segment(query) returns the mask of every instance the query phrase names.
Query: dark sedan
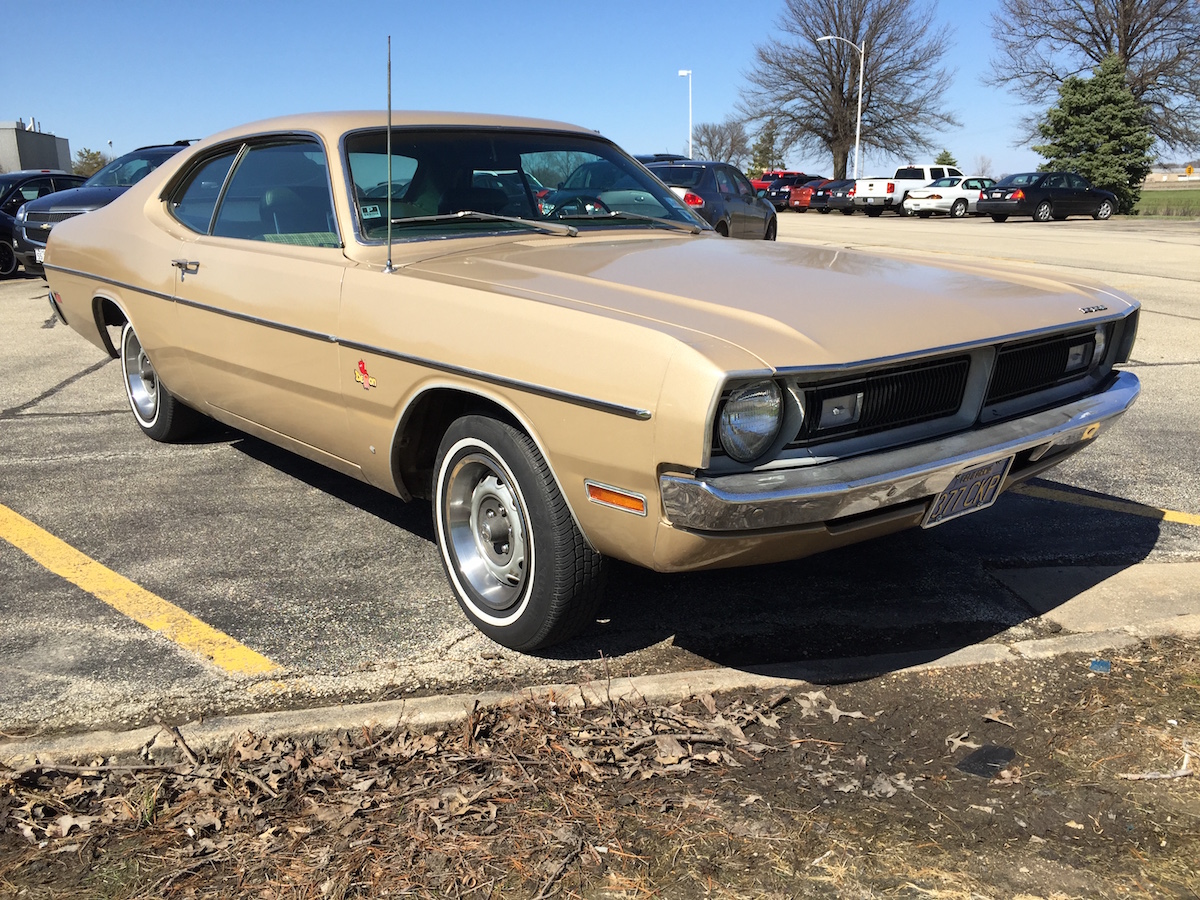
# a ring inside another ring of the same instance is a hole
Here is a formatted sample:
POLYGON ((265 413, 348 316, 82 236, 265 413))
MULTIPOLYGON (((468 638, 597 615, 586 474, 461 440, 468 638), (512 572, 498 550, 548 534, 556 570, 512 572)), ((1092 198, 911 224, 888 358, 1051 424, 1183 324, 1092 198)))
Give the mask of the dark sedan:
POLYGON ((749 179, 732 165, 720 162, 683 161, 667 163, 648 163, 647 168, 674 191, 688 207, 705 219, 721 235, 741 238, 775 240, 777 232, 776 211, 770 202, 758 196, 749 179))
POLYGON ((848 179, 838 187, 832 185, 826 186, 828 193, 826 204, 827 210, 836 210, 841 212, 845 215, 851 215, 855 212, 854 201, 856 183, 854 179, 848 179))
POLYGON ((976 208, 979 214, 990 215, 995 222, 1004 222, 1011 216, 1030 216, 1036 221, 1063 220, 1072 215, 1088 215, 1097 220, 1107 220, 1117 211, 1117 198, 1112 192, 1093 187, 1083 176, 1068 172, 1034 172, 1009 175, 982 192, 976 208))
POLYGON ((27 202, 52 193, 77 186, 85 180, 81 177, 56 169, 36 169, 0 174, 0 278, 12 275, 18 267, 18 261, 13 245, 15 217, 19 209, 27 202))
POLYGON ((830 202, 833 193, 840 190, 843 194, 854 185, 854 179, 842 179, 827 182, 819 186, 813 191, 808 204, 808 208, 825 214, 831 211, 830 202))
POLYGON ((61 221, 106 205, 166 160, 186 147, 191 142, 181 141, 174 144, 142 147, 118 158, 96 172, 76 187, 28 202, 18 212, 14 223, 12 244, 18 261, 28 270, 40 272, 47 238, 53 226, 61 221))

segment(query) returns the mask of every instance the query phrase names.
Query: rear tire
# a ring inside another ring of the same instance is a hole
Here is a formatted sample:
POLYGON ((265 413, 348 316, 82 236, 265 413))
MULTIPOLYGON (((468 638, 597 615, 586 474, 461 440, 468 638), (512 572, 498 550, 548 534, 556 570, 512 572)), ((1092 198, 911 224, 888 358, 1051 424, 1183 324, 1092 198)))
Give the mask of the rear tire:
POLYGON ((1033 216, 1034 220, 1040 222, 1049 222, 1053 217, 1053 209, 1050 201, 1044 200, 1039 203, 1035 209, 1033 216))
POLYGON ((528 652, 566 640, 592 621, 602 595, 603 558, 586 544, 541 453, 528 435, 505 423, 482 415, 460 417, 448 428, 439 447, 435 469, 433 497, 434 524, 443 565, 459 605, 474 625, 489 638, 511 649, 528 652))
POLYGON ((728 226, 723 222, 719 222, 715 227, 716 232, 723 237, 729 237, 728 226))
POLYGON ((1005 222, 1009 216, 1006 214, 992 214, 991 217, 994 222, 1001 223, 1005 222))
POLYGON ((120 358, 126 395, 137 424, 148 437, 158 442, 177 442, 191 435, 204 420, 204 416, 179 401, 161 382, 131 323, 127 321, 122 328, 120 358))
POLYGON ((967 216, 968 204, 965 199, 959 198, 952 205, 950 212, 950 216, 953 218, 961 218, 967 216))

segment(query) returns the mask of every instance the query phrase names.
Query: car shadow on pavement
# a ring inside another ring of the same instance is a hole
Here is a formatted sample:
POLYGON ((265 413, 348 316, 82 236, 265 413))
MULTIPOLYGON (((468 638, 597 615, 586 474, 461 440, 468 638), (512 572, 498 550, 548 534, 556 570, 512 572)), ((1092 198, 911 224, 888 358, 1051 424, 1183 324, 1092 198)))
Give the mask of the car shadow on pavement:
MULTIPOLYGON (((916 529, 787 563, 666 575, 609 559, 606 596, 595 623, 571 640, 537 653, 544 659, 563 662, 629 659, 630 667, 661 658, 672 669, 716 665, 763 672, 787 663, 798 663, 838 681, 841 660, 898 654, 909 664, 934 660, 1024 624, 1023 637, 1050 636, 1054 626, 1039 619, 1039 612, 995 576, 1000 570, 1074 567, 1081 591, 1102 580, 1112 567, 1129 567, 1145 559, 1161 541, 1161 522, 1151 517, 1009 493, 990 509, 929 530, 916 529)), ((232 433, 231 448, 432 544, 434 538, 428 502, 405 503, 378 489, 252 437, 232 433)), ((1039 479, 1033 483, 1059 488, 1054 482, 1039 479)))
MULTIPOLYGON (((1162 540, 1161 523, 1154 518, 1007 493, 991 510, 928 530, 912 530, 789 563, 666 576, 619 563, 611 568, 607 602, 596 625, 569 643, 546 651, 553 658, 595 659, 600 652, 611 658, 662 642, 709 663, 760 672, 785 663, 804 663, 816 673, 826 667, 828 680, 838 680, 841 660, 903 653, 906 665, 938 659, 953 651, 985 641, 1020 625, 1020 638, 1050 637, 1058 628, 1038 615, 1051 611, 1019 597, 997 576, 1001 570, 1069 567, 1077 574, 1072 583, 1080 592, 1147 557, 1162 540)), ((1060 594, 1050 602, 1059 605, 1072 597, 1060 594)))

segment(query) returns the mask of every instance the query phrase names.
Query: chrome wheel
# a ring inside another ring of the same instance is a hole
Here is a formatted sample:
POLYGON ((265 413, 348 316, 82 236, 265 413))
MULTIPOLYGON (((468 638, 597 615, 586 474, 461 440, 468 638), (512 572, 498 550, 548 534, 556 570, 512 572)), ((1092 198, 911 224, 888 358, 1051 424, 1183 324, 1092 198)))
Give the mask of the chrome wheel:
POLYGON ((1101 204, 1094 216, 1095 219, 1100 220, 1107 220, 1113 215, 1114 209, 1112 202, 1106 199, 1101 204))
POLYGON ((964 199, 960 198, 955 200, 951 208, 950 215, 955 218, 965 217, 968 209, 968 202, 964 199))
POLYGON ((158 416, 159 404, 159 383, 153 366, 131 325, 127 322, 122 331, 122 361, 126 391, 132 410, 140 425, 146 428, 153 427, 158 416))
POLYGON ((1053 213, 1050 201, 1042 201, 1035 209, 1033 217, 1035 221, 1043 222, 1047 222, 1051 220, 1053 213))
POLYGON ((532 651, 566 639, 593 621, 601 593, 603 560, 584 540, 544 458, 530 437, 510 424, 482 415, 466 415, 452 423, 444 434, 434 463, 433 496, 434 527, 444 568, 460 607, 477 628, 496 642, 515 650, 532 651))
POLYGON ((529 524, 515 479, 500 460, 480 449, 457 459, 445 478, 443 513, 449 550, 454 559, 458 573, 477 599, 490 610, 504 614, 521 602, 531 565, 527 567, 529 524))

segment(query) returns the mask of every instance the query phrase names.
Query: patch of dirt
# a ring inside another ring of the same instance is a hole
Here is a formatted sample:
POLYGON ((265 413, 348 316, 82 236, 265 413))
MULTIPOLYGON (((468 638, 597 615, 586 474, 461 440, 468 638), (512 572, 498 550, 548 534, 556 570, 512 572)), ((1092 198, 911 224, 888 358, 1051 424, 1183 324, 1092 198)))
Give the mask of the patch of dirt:
POLYGON ((1194 774, 1200 742, 1200 654, 1191 642, 1161 640, 1104 661, 1078 657, 887 676, 858 683, 695 697, 672 707, 613 703, 576 711, 548 702, 476 710, 459 728, 423 733, 403 728, 338 734, 321 741, 269 740, 246 733, 222 753, 172 766, 101 763, 0 771, 0 895, 17 897, 194 898, 505 897, 544 898, 1035 898, 1200 897, 1200 782, 1194 774))

